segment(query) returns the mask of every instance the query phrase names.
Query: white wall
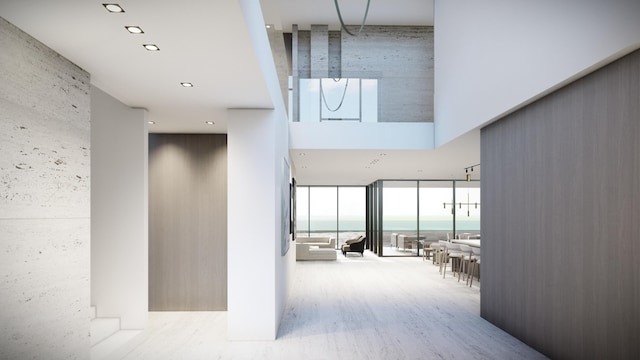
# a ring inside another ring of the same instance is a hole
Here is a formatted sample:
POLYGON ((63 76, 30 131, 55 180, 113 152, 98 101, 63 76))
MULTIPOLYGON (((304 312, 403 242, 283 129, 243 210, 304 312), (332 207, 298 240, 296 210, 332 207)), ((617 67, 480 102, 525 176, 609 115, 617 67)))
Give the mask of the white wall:
POLYGON ((279 214, 279 206, 274 195, 280 188, 276 182, 278 170, 274 167, 275 151, 275 128, 271 110, 233 110, 229 112, 228 125, 228 303, 228 334, 230 340, 274 340, 276 331, 275 318, 275 244, 279 244, 277 236, 278 224, 275 219, 279 214))
POLYGON ((436 146, 440 146, 472 129, 479 127, 522 105, 531 102, 561 85, 640 47, 640 1, 634 0, 525 0, 487 0, 483 1, 435 0, 435 126, 436 146))
POLYGON ((288 120, 260 7, 259 0, 240 0, 248 30, 274 105, 272 110, 228 110, 228 300, 228 335, 230 340, 275 340, 291 285, 295 262, 295 248, 293 244, 285 256, 281 256, 281 187, 285 179, 282 173, 283 158, 289 163, 288 120))
POLYGON ((275 340, 291 286, 295 262, 295 243, 290 243, 290 248, 286 255, 281 256, 281 238, 289 234, 282 234, 281 225, 283 220, 281 211, 282 195, 283 183, 289 183, 290 178, 282 173, 283 160, 291 166, 288 156, 286 119, 273 110, 228 110, 228 296, 228 335, 230 340, 275 340))
POLYGON ((90 121, 89 74, 0 17, 0 359, 85 359, 89 357, 90 342, 89 335, 90 307, 89 292, 90 192, 90 121))
POLYGON ((289 124, 291 136, 291 149, 385 149, 414 150, 428 150, 434 148, 434 123, 364 123, 356 122, 336 121, 334 122, 294 122, 289 124))
POLYGON ((91 303, 97 307, 98 317, 120 317, 122 329, 143 329, 146 325, 148 310, 148 190, 147 174, 148 162, 148 140, 146 110, 130 108, 96 87, 91 87, 91 158, 92 162, 91 173, 92 178, 91 199, 91 303))

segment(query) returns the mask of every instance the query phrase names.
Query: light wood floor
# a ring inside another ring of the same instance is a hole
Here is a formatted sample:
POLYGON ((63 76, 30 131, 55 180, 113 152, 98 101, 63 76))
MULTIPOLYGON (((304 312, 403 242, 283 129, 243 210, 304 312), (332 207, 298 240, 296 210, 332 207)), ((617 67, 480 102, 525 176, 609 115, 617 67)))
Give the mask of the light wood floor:
POLYGON ((350 253, 346 259, 340 253, 337 261, 321 262, 298 262, 293 290, 280 327, 278 340, 271 342, 231 342, 226 339, 226 312, 150 312, 149 325, 135 349, 126 355, 124 359, 541 359, 545 357, 479 317, 480 287, 469 288, 448 273, 446 279, 442 279, 437 267, 419 258, 379 258, 365 251, 365 257, 350 253))

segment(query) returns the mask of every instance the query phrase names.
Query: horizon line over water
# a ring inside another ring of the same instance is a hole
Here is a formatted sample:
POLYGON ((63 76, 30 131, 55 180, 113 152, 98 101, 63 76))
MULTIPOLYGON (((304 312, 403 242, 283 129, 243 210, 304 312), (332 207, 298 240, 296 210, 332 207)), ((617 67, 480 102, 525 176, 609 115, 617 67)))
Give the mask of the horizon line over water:
MULTIPOLYGON (((340 231, 365 231, 367 223, 363 220, 341 220, 339 223, 334 220, 313 220, 309 223, 306 221, 297 221, 297 231, 304 231, 318 232, 325 231, 336 231, 336 227, 340 231), (306 224, 310 224, 308 229, 306 224)), ((417 221, 399 220, 385 220, 382 225, 383 231, 415 231, 418 227, 417 221)), ((453 228, 453 220, 422 220, 419 225, 420 231, 451 231, 453 228)), ((468 219, 457 219, 456 224, 456 230, 480 230, 480 222, 479 218, 470 218, 468 219)))

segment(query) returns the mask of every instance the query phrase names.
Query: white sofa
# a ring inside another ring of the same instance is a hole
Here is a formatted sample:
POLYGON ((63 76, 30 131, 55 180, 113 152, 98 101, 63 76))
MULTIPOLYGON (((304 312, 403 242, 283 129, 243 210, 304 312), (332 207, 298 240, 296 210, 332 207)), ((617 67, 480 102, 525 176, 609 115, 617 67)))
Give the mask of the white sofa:
POLYGON ((317 260, 337 260, 337 250, 330 248, 320 248, 320 247, 303 243, 296 243, 296 261, 317 260))
POLYGON ((311 246, 316 246, 320 248, 325 248, 336 249, 336 239, 332 237, 296 237, 296 243, 303 244, 307 244, 311 246))

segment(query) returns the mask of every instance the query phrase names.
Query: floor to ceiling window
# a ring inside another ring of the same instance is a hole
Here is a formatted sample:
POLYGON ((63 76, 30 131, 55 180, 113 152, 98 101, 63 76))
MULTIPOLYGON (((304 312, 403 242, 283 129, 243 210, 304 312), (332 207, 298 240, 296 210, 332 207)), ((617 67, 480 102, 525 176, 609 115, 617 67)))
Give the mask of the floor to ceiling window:
POLYGON ((382 181, 382 230, 383 251, 385 255, 406 256, 415 256, 417 252, 419 242, 418 229, 418 194, 416 181, 382 181))
POLYGON ((309 232, 314 236, 326 236, 328 234, 336 238, 338 221, 337 196, 337 187, 333 186, 329 187, 319 187, 309 187, 309 232))
POLYGON ((434 180, 430 181, 424 180, 381 180, 370 185, 370 192, 374 193, 369 204, 370 234, 375 237, 375 244, 370 248, 381 256, 421 256, 421 250, 431 242, 456 238, 474 238, 480 236, 480 181, 434 180))
POLYGON ((452 208, 453 185, 453 181, 419 181, 419 197, 420 201, 419 216, 419 224, 421 233, 427 241, 431 241, 443 239, 447 239, 447 234, 453 234, 454 216, 454 212, 452 208))
POLYGON ((298 234, 302 234, 307 237, 309 233, 309 188, 302 186, 296 186, 296 190, 295 209, 296 212, 295 217, 296 218, 295 225, 296 237, 298 234))
POLYGON ((366 187, 360 186, 296 186, 296 237, 326 236, 336 238, 336 247, 339 248, 344 241, 365 234, 366 224, 366 187))
POLYGON ((456 182, 456 208, 455 227, 457 237, 462 238, 477 237, 480 233, 480 183, 477 181, 472 181, 468 182, 464 181, 456 182))
POLYGON ((367 234, 367 248, 380 256, 421 256, 424 246, 436 241, 457 238, 480 237, 480 181, 438 180, 378 180, 367 187, 359 186, 297 186, 296 195, 296 237, 322 236, 335 238, 337 249, 348 239, 367 234))
POLYGON ((349 187, 343 186, 338 188, 338 245, 349 239, 355 238, 360 235, 364 235, 366 224, 366 187, 349 187))

